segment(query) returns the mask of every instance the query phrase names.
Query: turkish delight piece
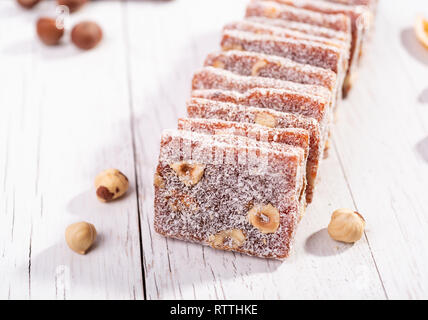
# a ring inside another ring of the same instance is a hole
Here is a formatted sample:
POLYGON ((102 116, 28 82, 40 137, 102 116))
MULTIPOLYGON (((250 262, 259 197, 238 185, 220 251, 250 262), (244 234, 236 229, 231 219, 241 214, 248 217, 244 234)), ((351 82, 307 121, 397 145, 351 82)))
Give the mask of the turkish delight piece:
POLYGON ((338 31, 344 32, 349 34, 352 30, 350 18, 346 15, 341 13, 337 14, 327 14, 315 11, 308 10, 294 6, 282 4, 272 1, 265 2, 261 1, 253 1, 247 6, 246 13, 246 17, 264 17, 305 23, 321 27, 328 28, 338 31))
POLYGON ((340 48, 311 41, 291 39, 292 38, 283 38, 270 35, 245 32, 237 30, 224 30, 221 44, 224 51, 237 50, 261 53, 287 58, 299 63, 307 64, 322 68, 331 70, 337 74, 338 81, 341 85, 345 76, 348 64, 346 57, 340 48))
POLYGON ((338 31, 336 30, 307 23, 294 21, 271 18, 266 17, 262 16, 251 16, 246 18, 246 20, 267 25, 298 31, 307 34, 326 38, 341 42, 350 48, 351 44, 351 32, 338 31))
POLYGON ((300 198, 304 185, 304 151, 300 148, 281 145, 272 148, 273 143, 262 143, 249 138, 227 135, 208 135, 185 131, 168 131, 162 134, 159 161, 155 175, 154 227, 156 232, 166 236, 212 246, 213 248, 240 252, 258 257, 283 259, 289 256, 301 208, 300 198))
POLYGON ((331 91, 325 87, 314 85, 308 85, 287 81, 263 77, 253 76, 243 76, 223 69, 211 67, 205 67, 195 73, 192 82, 192 90, 209 89, 214 89, 231 90, 241 92, 245 92, 254 88, 273 88, 282 89, 308 96, 314 96, 323 98, 327 100, 331 100, 331 91))
POLYGON ((227 70, 240 75, 249 76, 254 76, 277 79, 286 81, 290 81, 303 84, 322 86, 334 91, 337 86, 337 76, 333 71, 306 64, 301 64, 289 59, 277 56, 267 55, 262 53, 234 50, 224 51, 209 54, 205 61, 205 66, 211 66, 227 70))
POLYGON ((309 133, 309 150, 307 162, 307 181, 306 200, 309 204, 312 200, 318 173, 320 163, 322 159, 323 149, 321 133, 320 127, 317 121, 311 118, 289 113, 280 112, 269 109, 258 108, 204 99, 194 98, 187 102, 187 110, 189 117, 193 118, 216 119, 227 121, 232 121, 242 123, 255 124, 271 128, 280 128, 284 129, 297 128, 305 130, 309 133))
MULTIPOLYGON (((351 88, 356 76, 356 67, 358 63, 360 51, 369 29, 369 18, 371 14, 369 9, 365 6, 346 5, 342 4, 325 1, 311 0, 273 0, 278 3, 327 14, 345 14, 351 19, 352 35, 351 51, 350 58, 350 66, 347 78, 345 79, 344 91, 345 97, 351 88)), ((259 1, 266 1, 270 4, 272 0, 258 0, 259 1)))
POLYGON ((208 90, 194 90, 191 97, 201 98, 255 107, 263 108, 267 108, 282 112, 289 112, 313 118, 319 122, 322 135, 322 142, 325 146, 328 136, 329 130, 330 116, 329 99, 310 95, 301 94, 282 89, 259 88, 255 88, 242 93, 231 91, 214 89, 208 90))
POLYGON ((335 107, 336 103, 336 97, 333 96, 333 91, 321 86, 309 85, 268 78, 249 76, 242 76, 223 69, 211 67, 205 67, 194 74, 192 85, 192 90, 215 89, 230 90, 243 93, 254 88, 271 88, 282 89, 284 95, 288 94, 290 97, 294 96, 299 97, 304 96, 308 98, 313 96, 327 100, 330 107, 328 115, 331 117, 332 111, 335 107))
POLYGON ((343 49, 345 55, 348 59, 349 50, 348 43, 334 38, 328 38, 299 31, 273 25, 266 24, 260 23, 256 21, 246 20, 238 21, 227 24, 223 29, 226 30, 237 30, 254 33, 261 34, 268 34, 276 36, 281 37, 311 41, 321 43, 326 45, 330 45, 338 47, 343 49))

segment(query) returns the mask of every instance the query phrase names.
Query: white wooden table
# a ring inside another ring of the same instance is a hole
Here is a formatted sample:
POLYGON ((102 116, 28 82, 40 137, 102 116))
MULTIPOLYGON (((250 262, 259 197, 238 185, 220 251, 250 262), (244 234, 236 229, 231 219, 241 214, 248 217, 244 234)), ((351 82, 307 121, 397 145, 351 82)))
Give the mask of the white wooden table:
POLYGON ((283 263, 258 259, 164 238, 153 231, 153 195, 152 180, 162 129, 175 127, 177 118, 185 115, 185 100, 189 97, 191 74, 201 65, 206 54, 217 49, 222 25, 242 17, 247 0, 95 1, 71 17, 71 23, 87 18, 98 21, 106 34, 102 44, 93 51, 81 52, 68 43, 52 49, 41 45, 35 37, 34 22, 38 16, 54 12, 54 2, 46 2, 32 11, 23 11, 11 0, 0 0, 0 299, 50 298, 57 299, 183 299, 239 299, 358 298, 367 299, 428 298, 428 52, 416 42, 412 29, 415 15, 420 12, 428 16, 427 0, 381 0, 374 39, 361 70, 359 81, 351 95, 341 106, 329 158, 323 163, 320 183, 315 198, 299 228, 293 256, 283 263), (329 239, 326 229, 332 211, 340 207, 356 208, 367 219, 367 228, 364 238, 354 245, 341 244, 329 239), (132 188, 124 199, 110 204, 101 204, 95 197, 93 181, 98 171, 116 166, 130 178, 132 188), (64 239, 66 225, 82 220, 93 222, 100 234, 95 248, 85 257, 69 251, 64 239))

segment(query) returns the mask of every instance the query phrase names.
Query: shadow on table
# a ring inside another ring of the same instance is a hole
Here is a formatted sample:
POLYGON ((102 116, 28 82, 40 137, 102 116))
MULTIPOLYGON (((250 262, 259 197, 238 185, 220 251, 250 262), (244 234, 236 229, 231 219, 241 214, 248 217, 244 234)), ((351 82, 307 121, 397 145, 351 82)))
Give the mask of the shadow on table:
POLYGON ((326 227, 314 233, 306 239, 305 246, 305 251, 313 255, 320 256, 331 256, 338 255, 344 252, 353 246, 350 244, 346 244, 335 241, 329 236, 326 227))
POLYGON ((424 89, 421 93, 418 98, 418 102, 424 104, 428 104, 428 87, 424 89))
POLYGON ((401 32, 401 42, 404 47, 409 54, 415 59, 421 63, 427 66, 428 66, 428 52, 419 42, 417 38, 413 29, 413 28, 408 27, 410 28, 403 29, 401 32))
POLYGON ((39 253, 33 255, 31 259, 31 267, 26 266, 22 266, 25 271, 30 272, 30 285, 38 295, 31 297, 35 299, 43 299, 56 297, 56 299, 68 299, 85 298, 85 293, 89 297, 93 298, 108 299, 109 291, 111 294, 111 298, 119 298, 132 299, 135 292, 142 292, 142 283, 140 283, 121 268, 116 261, 110 265, 106 265, 106 261, 110 260, 105 254, 108 252, 119 252, 124 248, 99 248, 104 246, 105 236, 103 233, 98 233, 97 239, 92 248, 88 251, 86 255, 80 255, 70 250, 64 240, 52 246, 51 246, 39 253), (98 272, 97 265, 101 266, 106 269, 105 273, 98 272), (98 293, 106 294, 106 296, 97 296, 98 293), (76 294, 83 294, 83 296, 76 296, 76 294))
POLYGON ((428 162, 428 137, 426 137, 420 141, 416 146, 416 149, 419 154, 425 162, 428 162))

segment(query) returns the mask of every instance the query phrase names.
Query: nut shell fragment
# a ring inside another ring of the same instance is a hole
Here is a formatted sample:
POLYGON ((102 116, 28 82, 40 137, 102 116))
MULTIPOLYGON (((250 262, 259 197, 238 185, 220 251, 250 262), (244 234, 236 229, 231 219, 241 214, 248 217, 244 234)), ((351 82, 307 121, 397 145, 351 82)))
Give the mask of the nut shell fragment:
POLYGON ((248 218, 250 223, 255 227, 265 234, 271 233, 275 233, 279 228, 280 220, 279 211, 275 207, 270 204, 264 206, 262 205, 257 205, 252 208, 248 213, 248 218))
POLYGON ((328 228, 328 232, 331 237, 335 240, 347 243, 353 243, 361 239, 364 232, 365 225, 365 221, 363 217, 357 212, 349 209, 339 209, 333 212, 328 228))

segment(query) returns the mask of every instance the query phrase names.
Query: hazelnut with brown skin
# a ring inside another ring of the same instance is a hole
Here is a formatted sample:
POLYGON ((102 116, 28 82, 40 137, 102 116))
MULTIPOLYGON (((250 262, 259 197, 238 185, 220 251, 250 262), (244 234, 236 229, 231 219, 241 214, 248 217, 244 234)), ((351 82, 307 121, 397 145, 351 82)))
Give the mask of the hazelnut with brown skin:
POLYGON ((103 202, 106 202, 114 200, 120 197, 125 194, 129 187, 129 182, 127 178, 123 173, 116 169, 107 169, 98 174, 95 180, 96 193, 99 200, 103 202))
POLYGON ((57 0, 57 4, 67 6, 69 9, 70 13, 72 13, 78 10, 88 2, 88 0, 57 0))
POLYGON ((38 19, 36 26, 37 28, 37 33, 40 40, 46 45, 57 45, 62 37, 64 33, 64 29, 58 29, 56 25, 56 20, 52 18, 44 17, 38 19))
POLYGON ((94 225, 86 222, 79 222, 71 225, 67 227, 65 234, 65 238, 68 245, 72 250, 80 254, 85 254, 94 243, 97 235, 94 225))
POLYGON ((40 2, 40 0, 17 0, 17 3, 22 7, 26 9, 30 9, 34 7, 34 6, 40 2))
POLYGON ((89 21, 84 21, 86 22, 81 22, 74 26, 71 33, 71 39, 74 44, 79 48, 84 50, 88 50, 93 48, 98 45, 101 40, 103 35, 101 29, 97 23, 89 21))

